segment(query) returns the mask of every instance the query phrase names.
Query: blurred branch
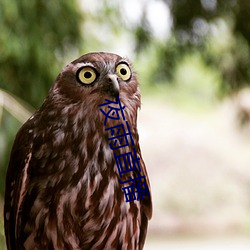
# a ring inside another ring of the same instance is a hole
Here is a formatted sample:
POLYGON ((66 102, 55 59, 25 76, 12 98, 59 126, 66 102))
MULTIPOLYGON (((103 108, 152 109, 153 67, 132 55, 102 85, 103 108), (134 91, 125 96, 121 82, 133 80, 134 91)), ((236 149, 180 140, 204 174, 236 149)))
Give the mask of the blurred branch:
POLYGON ((22 101, 17 100, 17 98, 11 95, 4 91, 5 90, 0 89, 0 124, 1 122, 2 115, 3 113, 3 109, 5 109, 14 117, 21 123, 23 123, 31 116, 32 112, 32 110, 26 107, 25 106, 25 105, 20 102, 22 101))

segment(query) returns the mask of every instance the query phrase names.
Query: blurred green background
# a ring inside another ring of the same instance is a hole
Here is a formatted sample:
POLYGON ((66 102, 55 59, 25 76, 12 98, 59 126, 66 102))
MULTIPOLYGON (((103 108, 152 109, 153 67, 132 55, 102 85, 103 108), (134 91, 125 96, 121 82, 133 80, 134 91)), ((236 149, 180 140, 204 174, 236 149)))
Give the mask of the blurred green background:
POLYGON ((250 2, 243 0, 200 0, 196 1, 188 0, 137 0, 115 1, 111 0, 99 1, 82 1, 0 0, 0 177, 0 249, 5 249, 2 213, 6 170, 13 141, 18 129, 36 108, 41 105, 51 85, 63 66, 82 54, 92 51, 114 52, 130 58, 139 77, 142 95, 142 109, 139 115, 139 127, 142 151, 147 165, 152 187, 154 206, 154 215, 149 224, 149 231, 145 249, 163 249, 167 247, 179 249, 200 249, 205 246, 222 250, 227 244, 235 249, 249 249, 250 221, 250 122, 250 2))

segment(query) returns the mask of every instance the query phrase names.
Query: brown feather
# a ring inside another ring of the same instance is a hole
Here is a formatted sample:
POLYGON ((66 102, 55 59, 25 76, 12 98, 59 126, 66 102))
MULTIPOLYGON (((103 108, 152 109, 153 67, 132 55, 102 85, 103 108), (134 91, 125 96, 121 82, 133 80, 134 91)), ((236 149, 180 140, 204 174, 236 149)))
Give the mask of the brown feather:
MULTIPOLYGON (((152 215, 152 208, 151 195, 140 200, 126 202, 119 181, 119 175, 113 153, 119 155, 133 150, 131 143, 127 146, 112 150, 109 145, 109 133, 104 129, 121 124, 125 125, 125 121, 108 119, 105 128, 104 123, 105 116, 100 112, 99 104, 105 103, 105 99, 116 101, 111 84, 107 79, 107 74, 116 74, 115 68, 118 63, 125 62, 132 68, 128 61, 115 54, 103 53, 90 53, 79 58, 65 67, 57 78, 44 103, 24 125, 17 134, 13 147, 6 180, 5 207, 4 211, 6 240, 8 249, 136 249, 142 249, 145 241, 148 221, 152 215), (96 70, 98 77, 92 85, 84 86, 77 81, 77 70, 84 65, 90 66, 96 70)), ((128 81, 124 81, 117 76, 119 84, 119 95, 121 104, 125 106, 124 113, 130 128, 136 154, 140 158, 141 174, 145 175, 148 188, 150 187, 145 165, 142 158, 139 143, 139 137, 137 129, 137 112, 141 104, 138 83, 134 71, 128 81)), ((138 170, 124 174, 125 178, 138 176, 138 170)), ((108 113, 108 107, 102 108, 108 113)))

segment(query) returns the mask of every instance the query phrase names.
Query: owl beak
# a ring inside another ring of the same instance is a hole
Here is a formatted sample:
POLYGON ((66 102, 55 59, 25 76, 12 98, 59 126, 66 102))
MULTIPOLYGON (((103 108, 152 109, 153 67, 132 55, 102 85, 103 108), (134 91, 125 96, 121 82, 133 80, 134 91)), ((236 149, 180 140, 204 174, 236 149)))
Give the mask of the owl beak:
POLYGON ((120 89, 117 76, 114 74, 108 74, 107 77, 108 81, 110 85, 111 94, 116 97, 119 96, 119 91, 120 89))

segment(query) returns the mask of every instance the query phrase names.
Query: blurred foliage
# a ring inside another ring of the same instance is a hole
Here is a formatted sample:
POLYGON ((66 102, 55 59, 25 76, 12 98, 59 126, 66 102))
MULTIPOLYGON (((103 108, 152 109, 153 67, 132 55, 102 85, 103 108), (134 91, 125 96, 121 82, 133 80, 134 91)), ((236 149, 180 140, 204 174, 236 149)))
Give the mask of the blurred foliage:
MULTIPOLYGON (((250 67, 249 69, 250 57, 249 49, 250 41, 250 28, 249 23, 250 3, 243 0, 231 0, 227 1, 219 0, 203 0, 197 1, 187 0, 173 1, 165 0, 166 5, 170 8, 173 20, 171 37, 158 49, 158 59, 160 63, 160 67, 152 74, 157 77, 151 80, 156 81, 159 76, 168 80, 172 80, 175 69, 185 54, 189 54, 193 51, 199 51, 205 63, 211 66, 221 74, 222 80, 219 90, 221 95, 227 95, 233 93, 246 85, 250 85, 250 67)), ((145 37, 148 32, 147 27, 140 29, 145 31, 145 37)), ((136 41, 140 44, 140 38, 136 41)))
POLYGON ((0 248, 1 250, 5 250, 6 248, 5 240, 4 229, 3 211, 3 203, 1 199, 0 200, 0 248))
POLYGON ((21 1, 15 0, 11 1, 3 0, 0 3, 0 51, 1 55, 0 62, 0 87, 18 96, 35 107, 39 106, 46 95, 50 86, 55 77, 55 72, 60 69, 60 58, 62 57, 72 49, 79 46, 81 35, 80 27, 81 21, 81 16, 75 1, 44 1, 38 0, 30 2, 26 0, 21 1))
POLYGON ((7 169, 10 152, 12 143, 13 143, 13 138, 17 131, 17 128, 21 126, 20 122, 19 122, 11 116, 8 112, 4 111, 3 112, 2 116, 3 114, 4 119, 2 119, 0 130, 0 160, 1 158, 0 167, 0 194, 4 195, 3 194, 5 185, 5 177, 7 169))

